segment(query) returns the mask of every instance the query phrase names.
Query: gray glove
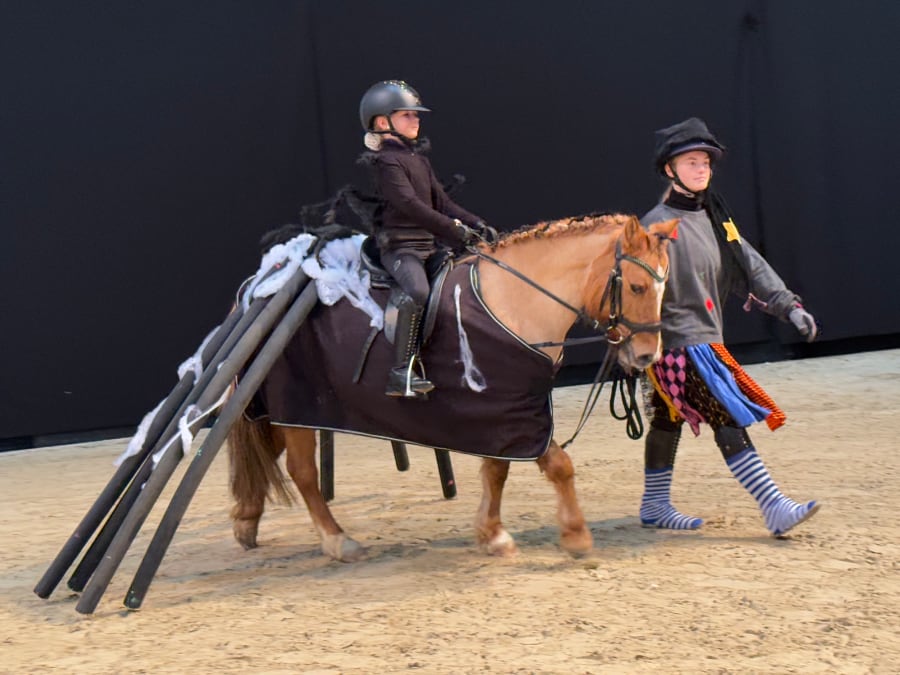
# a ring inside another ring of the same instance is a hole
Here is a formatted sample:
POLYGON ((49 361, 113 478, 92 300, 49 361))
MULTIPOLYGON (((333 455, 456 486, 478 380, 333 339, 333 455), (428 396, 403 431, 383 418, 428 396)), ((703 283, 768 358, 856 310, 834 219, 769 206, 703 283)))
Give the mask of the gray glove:
POLYGON ((812 342, 816 338, 818 330, 816 323, 812 315, 805 310, 802 306, 796 305, 790 312, 788 316, 790 321, 802 335, 806 337, 806 342, 812 342))

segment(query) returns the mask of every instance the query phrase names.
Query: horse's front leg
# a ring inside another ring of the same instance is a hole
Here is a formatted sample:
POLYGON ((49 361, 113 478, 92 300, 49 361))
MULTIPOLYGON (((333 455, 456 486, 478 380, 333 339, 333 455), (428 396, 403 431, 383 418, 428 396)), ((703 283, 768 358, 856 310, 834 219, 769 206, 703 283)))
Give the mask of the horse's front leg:
POLYGON ((334 559, 344 562, 352 562, 364 556, 365 549, 357 542, 345 534, 334 518, 320 490, 318 469, 315 460, 316 439, 314 429, 286 428, 283 430, 287 457, 287 470, 301 494, 320 539, 322 552, 334 559))
POLYGON ((479 546, 486 552, 492 555, 503 556, 513 556, 517 551, 516 545, 512 537, 504 528, 501 521, 500 510, 503 489, 509 470, 510 462, 501 460, 485 458, 482 463, 481 472, 483 493, 475 524, 479 546))
POLYGON ((561 531, 560 543, 563 549, 575 556, 587 554, 593 547, 592 534, 586 525, 583 513, 577 499, 574 483, 574 466, 568 453, 555 442, 551 441, 550 448, 537 462, 540 469, 553 484, 558 495, 558 507, 557 516, 561 531))

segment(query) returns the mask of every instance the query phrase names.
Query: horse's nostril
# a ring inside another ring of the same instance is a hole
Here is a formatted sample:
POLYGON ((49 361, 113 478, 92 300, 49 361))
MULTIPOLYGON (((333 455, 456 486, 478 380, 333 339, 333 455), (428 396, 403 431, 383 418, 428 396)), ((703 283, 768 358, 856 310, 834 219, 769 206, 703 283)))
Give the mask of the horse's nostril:
POLYGON ((638 368, 643 369, 651 365, 654 361, 654 355, 641 355, 636 359, 638 368))

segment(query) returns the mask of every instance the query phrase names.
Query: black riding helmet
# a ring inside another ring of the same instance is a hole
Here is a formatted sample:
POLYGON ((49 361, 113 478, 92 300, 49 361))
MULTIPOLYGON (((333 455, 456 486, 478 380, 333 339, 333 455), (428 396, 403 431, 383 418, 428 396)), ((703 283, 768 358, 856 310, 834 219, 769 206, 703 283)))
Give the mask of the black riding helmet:
POLYGON ((372 85, 365 93, 360 102, 360 122, 365 131, 372 131, 372 125, 374 118, 380 115, 386 115, 390 122, 390 114, 400 110, 409 110, 425 112, 430 112, 429 108, 423 106, 419 94, 407 82, 396 80, 387 80, 372 85))
POLYGON ((656 131, 655 158, 655 165, 658 172, 664 177, 668 178, 665 172, 666 165, 675 157, 686 152, 697 150, 704 151, 708 153, 713 163, 721 158, 725 148, 708 129, 704 121, 696 117, 692 117, 669 127, 656 131))

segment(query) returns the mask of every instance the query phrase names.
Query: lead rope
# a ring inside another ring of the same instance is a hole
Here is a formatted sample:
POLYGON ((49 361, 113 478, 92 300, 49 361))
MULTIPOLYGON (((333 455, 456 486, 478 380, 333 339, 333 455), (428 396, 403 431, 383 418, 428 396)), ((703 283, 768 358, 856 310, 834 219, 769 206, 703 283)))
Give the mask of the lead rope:
POLYGON ((607 351, 599 369, 593 381, 578 423, 572 436, 560 445, 564 449, 569 446, 582 431, 592 413, 607 380, 612 381, 609 405, 610 413, 615 419, 626 422, 626 433, 630 439, 637 440, 643 436, 644 425, 636 395, 637 376, 625 374, 621 369, 615 370, 616 360, 615 356, 616 348, 612 345, 607 351), (623 412, 617 412, 617 395, 623 412))
POLYGON ((636 394, 638 376, 626 374, 620 370, 614 378, 613 387, 610 398, 610 413, 615 419, 626 422, 626 435, 633 440, 637 440, 641 438, 644 432, 644 425, 636 394), (623 410, 620 416, 616 410, 616 391, 623 410))
POLYGON ((581 432, 592 412, 601 393, 607 377, 611 373, 614 360, 614 356, 615 348, 611 346, 607 351, 599 369, 593 381, 578 423, 574 432, 570 438, 560 445, 564 449, 569 446, 581 432))

